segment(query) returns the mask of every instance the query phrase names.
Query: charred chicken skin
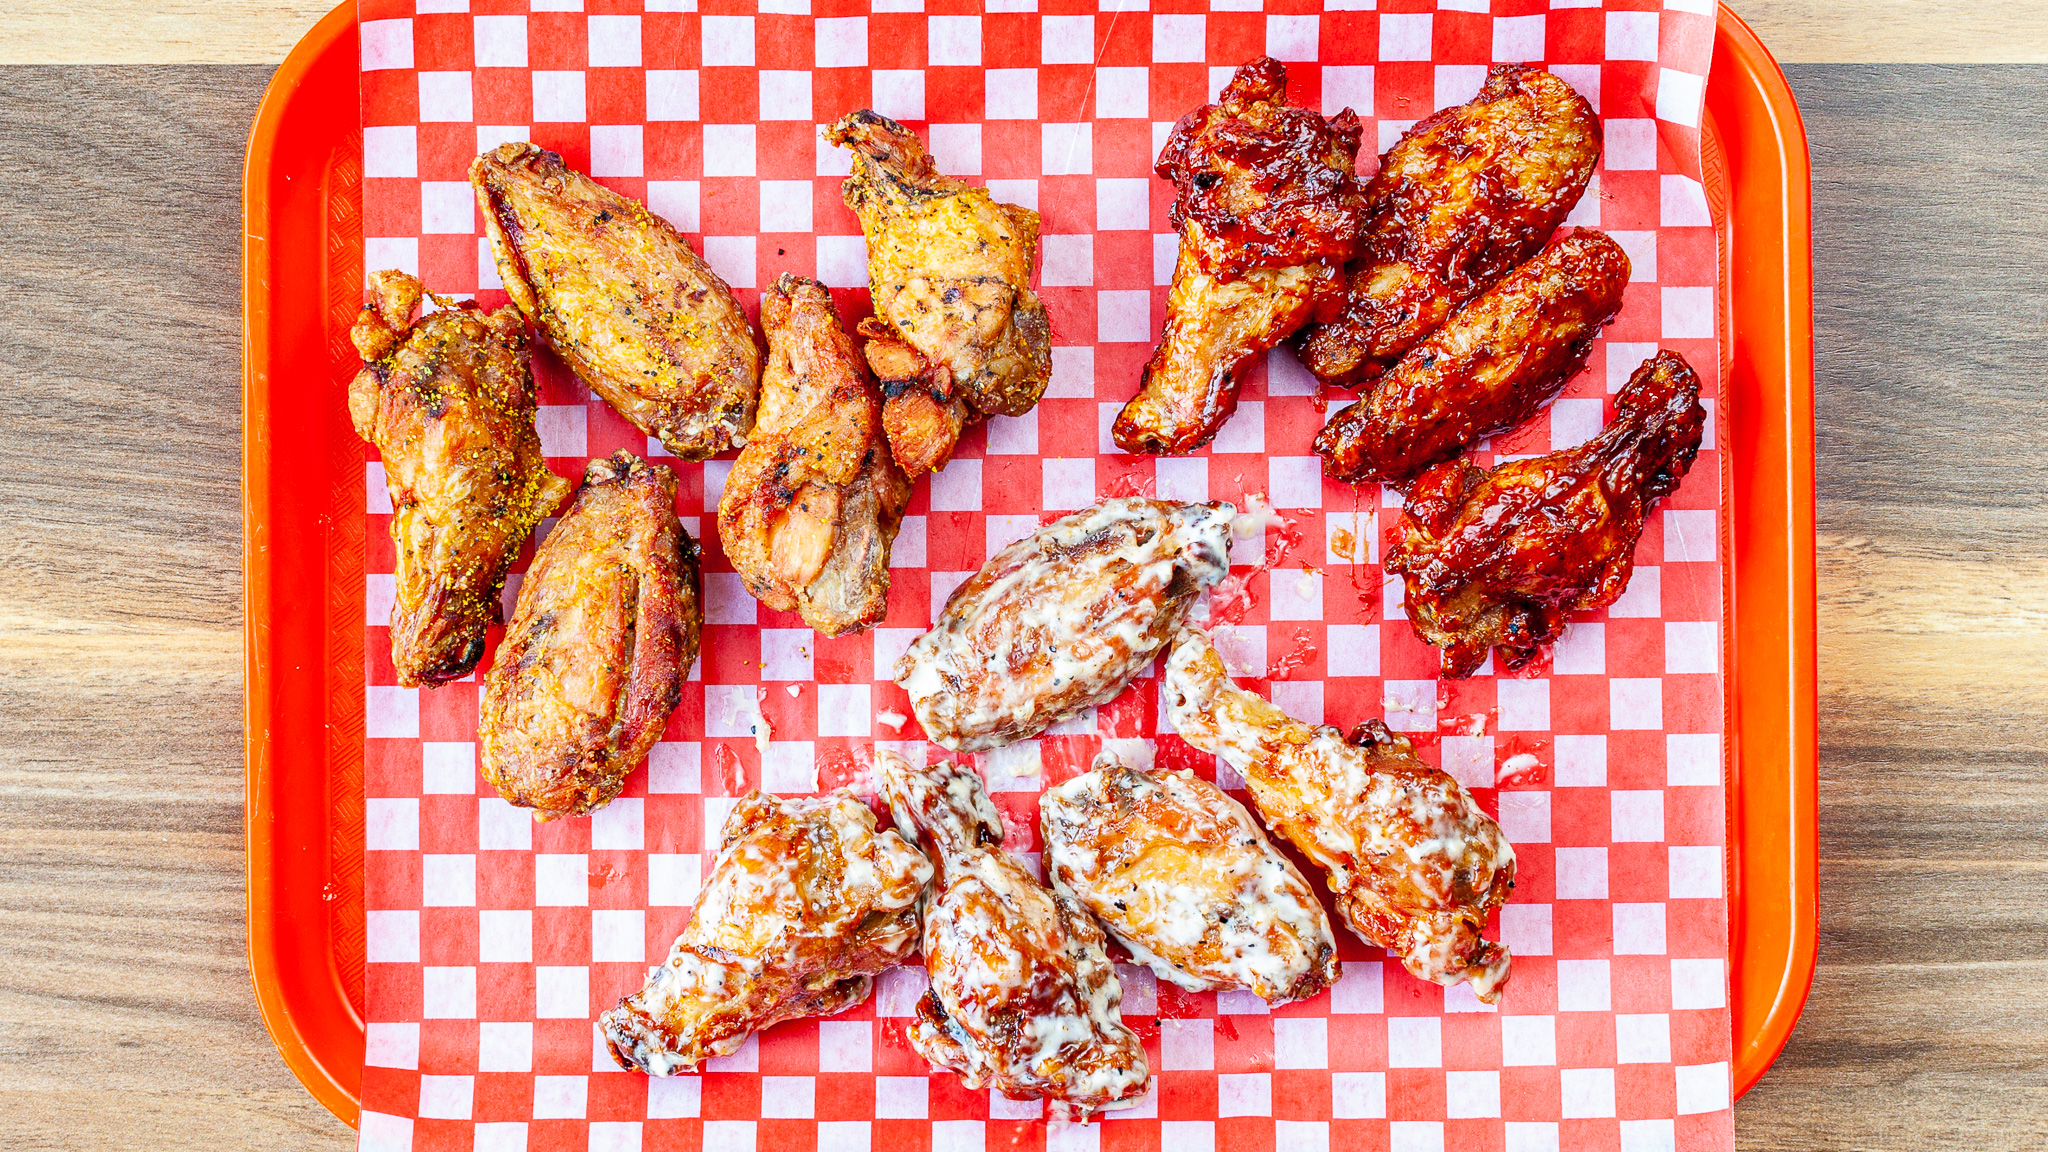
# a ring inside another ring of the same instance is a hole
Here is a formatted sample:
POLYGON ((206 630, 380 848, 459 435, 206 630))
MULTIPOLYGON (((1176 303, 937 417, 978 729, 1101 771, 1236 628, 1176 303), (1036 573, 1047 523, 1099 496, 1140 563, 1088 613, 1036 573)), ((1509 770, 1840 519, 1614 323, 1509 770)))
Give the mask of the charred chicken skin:
POLYGON ((1307 330, 1300 345, 1302 363, 1327 384, 1348 384, 1373 379, 1442 323, 1456 307, 1490 286, 1540 249, 1580 199, 1597 165, 1603 142, 1594 109, 1565 80, 1539 68, 1519 64, 1495 65, 1473 102, 1441 110, 1417 124, 1381 158, 1377 173, 1366 185, 1359 253, 1346 270, 1348 287, 1341 317, 1307 330))
POLYGON ((479 721, 479 766, 484 777, 510 804, 533 809, 536 820, 586 815, 610 802, 662 732, 698 652, 702 615, 697 549, 674 513, 675 474, 624 452, 590 463, 576 501, 539 547, 521 586, 515 610, 484 684, 479 721))
POLYGON ((1037 212, 995 201, 987 191, 942 174, 914 132, 873 111, 854 111, 826 130, 826 140, 853 151, 853 173, 843 184, 843 200, 858 216, 866 241, 874 314, 858 328, 870 342, 864 350, 885 395, 882 419, 894 458, 910 480, 944 466, 966 424, 989 415, 1022 415, 1038 402, 1050 379, 1050 332, 1044 307, 1029 285, 1040 230, 1037 212))
POLYGON ((1350 482, 1377 480, 1403 486, 1424 468, 1454 457, 1485 437, 1516 427, 1538 411, 1582 368, 1600 329, 1620 310, 1630 270, 1627 256, 1615 241, 1598 231, 1581 230, 1554 244, 1467 303, 1433 333, 1414 346, 1356 402, 1339 412, 1315 439, 1327 476, 1350 482))
POLYGON ((1506 668, 1517 668, 1561 634, 1571 614, 1607 607, 1627 588, 1646 515, 1658 500, 1676 489, 1700 449, 1705 418, 1695 374, 1678 354, 1665 350, 1639 367, 1618 397, 1618 417, 1590 442, 1536 458, 1503 463, 1486 473, 1463 461, 1439 465, 1418 476, 1408 495, 1398 541, 1388 555, 1386 569, 1405 578, 1407 612, 1421 638, 1440 648, 1443 676, 1464 678, 1478 669, 1491 648, 1506 668))
POLYGON ((502 619, 500 597, 508 568, 534 527, 565 498, 571 485, 546 467, 535 425, 536 406, 526 323, 513 308, 486 314, 470 304, 437 299, 439 310, 412 321, 423 294, 420 281, 401 271, 381 271, 371 277, 374 302, 365 306, 350 335, 365 364, 349 388, 348 404, 355 431, 379 449, 394 513, 391 528, 396 554, 396 591, 390 622, 393 664, 400 686, 439 685, 469 675, 484 655, 487 627, 502 619))
POLYGON ((1207 444, 1234 412, 1244 366, 1254 356, 1275 346, 1316 316, 1333 317, 1343 295, 1342 265, 1353 255, 1359 224, 1359 196, 1352 177, 1361 126, 1349 108, 1328 120, 1306 109, 1286 106, 1286 74, 1280 62, 1264 56, 1239 68, 1219 100, 1182 117, 1167 140, 1155 170, 1177 188, 1171 219, 1181 236, 1161 342, 1142 374, 1139 393, 1121 411, 1111 430, 1117 446, 1132 453, 1183 454, 1207 444))
POLYGON ((785 274, 762 297, 761 316, 769 347, 756 426, 727 478, 719 504, 719 532, 725 551, 752 594, 774 611, 800 611, 805 622, 829 637, 871 626, 886 615, 889 551, 910 492, 882 434, 880 399, 839 320, 828 290, 814 281, 785 274))
POLYGON ((761 359, 756 337, 733 293, 671 225, 638 202, 620 195, 567 166, 558 154, 516 141, 475 158, 469 174, 500 278, 511 298, 568 366, 621 415, 683 459, 700 460, 742 443, 753 422, 761 359))

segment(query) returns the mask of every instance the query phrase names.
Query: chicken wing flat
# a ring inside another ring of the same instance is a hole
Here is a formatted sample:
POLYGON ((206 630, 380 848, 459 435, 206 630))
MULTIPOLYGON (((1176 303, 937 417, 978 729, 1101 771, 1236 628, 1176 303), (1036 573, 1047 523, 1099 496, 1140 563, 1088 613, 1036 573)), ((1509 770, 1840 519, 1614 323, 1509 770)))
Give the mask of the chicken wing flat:
POLYGON ((1335 943, 1327 916, 1307 880, 1270 842, 1242 805, 1192 772, 1146 774, 1105 753, 1096 757, 1092 770, 1040 795, 1046 867, 1056 892, 1085 908, 1138 960, 1160 977, 1191 991, 1247 989, 1273 1003, 1310 998, 1339 977, 1335 943))
POLYGON ((1564 79, 1527 64, 1495 64, 1473 102, 1444 109, 1416 124, 1384 157, 1364 192, 1364 216, 1358 256, 1347 268, 1348 288, 1341 317, 1306 331, 1300 346, 1302 362, 1325 384, 1349 384, 1374 378, 1445 320, 1456 307, 1491 285, 1540 249, 1580 199, 1598 163, 1603 145, 1599 121, 1590 105, 1564 79))
POLYGON ((705 883, 689 921, 665 962, 651 972, 644 987, 601 1015, 599 1025, 618 1064, 660 1077, 694 1069, 707 1058, 734 1053, 751 1034, 783 1021, 836 1013, 866 1000, 876 973, 907 960, 919 943, 918 901, 934 871, 923 855, 894 830, 879 830, 873 812, 850 792, 843 789, 822 797, 785 799, 754 791, 735 807, 727 821, 713 873, 705 883))
POLYGON ((1561 634, 1571 613, 1607 607, 1627 588, 1646 515, 1657 500, 1675 490, 1700 450, 1705 418, 1697 377, 1681 356, 1664 350, 1638 368, 1619 396, 1617 419, 1587 443, 1532 459, 1506 462, 1485 473, 1462 460, 1433 467, 1415 480, 1406 503, 1399 539, 1387 556, 1386 571, 1405 578, 1407 611, 1419 636, 1441 649, 1442 675, 1462 678, 1479 669, 1491 647, 1504 667, 1517 668, 1561 634))
POLYGON ((1275 346, 1317 315, 1333 316, 1343 293, 1342 265, 1353 255, 1361 213, 1352 171, 1362 129, 1350 108, 1327 120, 1307 109, 1287 106, 1285 68, 1263 56, 1239 68, 1217 103, 1203 106, 1179 120, 1162 151, 1155 171, 1177 188, 1171 219, 1182 235, 1161 342, 1142 374, 1139 393, 1122 410, 1111 430, 1118 447, 1133 453, 1182 454, 1210 441, 1235 410, 1243 365, 1252 357, 1275 346))
POLYGON ((476 157, 469 172, 500 278, 510 296, 574 372, 621 415, 683 459, 700 460, 742 443, 753 422, 761 359, 756 337, 733 293, 675 229, 641 203, 617 194, 567 166, 558 154, 518 141, 476 157))
POLYGON ((1187 628, 1168 656, 1164 690, 1168 714, 1176 730, 1193 746, 1221 756, 1242 774, 1267 824, 1325 870, 1343 920, 1362 938, 1395 952, 1414 976, 1446 985, 1468 980, 1481 1000, 1492 1002, 1509 974, 1511 956, 1507 947, 1481 938, 1486 920, 1514 888, 1515 856, 1499 827, 1456 779, 1417 760, 1408 742, 1374 721, 1361 726, 1348 742, 1334 727, 1311 727, 1232 683, 1208 636, 1187 628))
POLYGON ((838 319, 831 296, 822 284, 785 273, 762 297, 761 316, 769 347, 756 426, 727 478, 719 504, 720 538, 731 561, 755 597, 776 611, 800 611, 805 622, 829 637, 870 626, 886 616, 889 553, 911 490, 882 436, 879 398, 838 319))
POLYGON ((394 514, 391 527, 396 553, 396 593, 389 622, 397 682, 404 687, 442 684, 469 675, 484 655, 487 627, 501 620, 500 596, 508 568, 532 529, 565 498, 571 485, 546 467, 535 426, 536 403, 525 322, 513 308, 486 314, 470 304, 439 300, 440 310, 411 321, 423 294, 420 281, 401 271, 382 271, 371 276, 374 302, 364 308, 350 335, 365 364, 349 388, 348 405, 356 432, 379 448, 394 514))
POLYGON ((942 173, 913 131, 871 110, 850 113, 825 131, 827 141, 853 151, 853 174, 843 183, 843 200, 857 213, 866 241, 874 314, 859 330, 871 340, 866 353, 885 394, 883 421, 895 459, 911 479, 944 465, 966 423, 987 415, 1021 415, 1036 405, 1050 380, 1050 332, 1043 304, 1029 287, 1039 234, 1039 215, 1029 209, 996 202, 988 192, 942 173))
POLYGON ((934 627, 910 645, 895 667, 895 681, 905 688, 927 738, 953 750, 977 751, 1011 744, 1120 693, 1170 640, 1198 593, 1228 574, 1232 506, 1226 503, 1182 504, 1139 498, 1115 498, 1056 521, 999 552, 953 593, 934 627))
POLYGON ((922 769, 886 751, 877 760, 877 779, 900 831, 917 838, 936 864, 936 877, 924 911, 923 950, 931 982, 908 1032, 913 1047, 933 1065, 958 1072, 968 1088, 992 1087, 1015 1099, 1046 1098, 1084 1115, 1137 1104, 1150 1088, 1150 1069, 1140 1040, 1120 1021, 1121 990, 1101 931, 1078 905, 1042 886, 1001 847, 1005 828, 979 777, 971 769, 949 763, 922 769))
POLYGON ((1473 299, 1406 354, 1357 401, 1336 414, 1314 441, 1327 475, 1348 482, 1376 480, 1402 485, 1428 466, 1453 457, 1481 439, 1520 425, 1548 402, 1583 365, 1601 328, 1619 312, 1631 268, 1621 247, 1603 233, 1582 229, 1554 244, 1473 299))
POLYGON ((610 802, 659 736, 681 696, 682 684, 698 652, 702 615, 697 547, 674 513, 675 474, 624 452, 590 463, 576 501, 540 545, 521 586, 515 609, 484 685, 478 730, 480 771, 509 803, 533 809, 536 820, 587 815, 610 802))

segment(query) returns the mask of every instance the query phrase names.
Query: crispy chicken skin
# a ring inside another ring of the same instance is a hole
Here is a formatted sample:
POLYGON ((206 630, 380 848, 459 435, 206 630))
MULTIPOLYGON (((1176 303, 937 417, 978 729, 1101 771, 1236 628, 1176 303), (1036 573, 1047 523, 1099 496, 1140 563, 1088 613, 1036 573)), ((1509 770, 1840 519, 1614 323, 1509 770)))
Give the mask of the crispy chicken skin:
POLYGON ((672 226, 638 202, 620 195, 567 166, 558 154, 518 141, 476 157, 469 173, 500 278, 510 296, 573 371, 620 414, 680 458, 699 461, 743 442, 753 422, 761 362, 756 336, 734 294, 672 226))
POLYGON ((500 596, 508 567, 535 525, 565 498, 571 485, 546 467, 534 424, 536 410, 526 324, 514 308, 486 314, 470 304, 438 300, 440 310, 411 321, 423 294, 419 280, 401 271, 381 271, 371 276, 374 302, 364 308, 350 335, 365 363, 348 390, 349 411, 356 432, 379 449, 394 513, 391 530, 396 550, 396 593, 390 620, 393 663, 400 686, 439 685, 468 675, 484 656, 487 627, 501 620, 500 596))
POLYGON ((932 1064, 958 1072, 969 1089, 992 1087, 1015 1099, 1045 1098, 1085 1115, 1138 1104, 1150 1087, 1150 1069, 1140 1040, 1120 1019, 1121 991, 1102 932, 1078 904, 1041 886, 1002 846, 1005 826, 973 769, 946 763, 923 769, 886 750, 877 759, 877 781, 900 831, 918 839, 937 867, 924 913, 923 948, 930 984, 908 1032, 912 1046, 932 1064))
POLYGON ((1338 413, 1315 439, 1327 476, 1350 482, 1376 480, 1403 485, 1426 467, 1454 457, 1481 439, 1518 426, 1546 404, 1584 364, 1599 330, 1619 312, 1630 273, 1627 254, 1604 233, 1583 229, 1554 244, 1480 294, 1409 351, 1358 400, 1338 413))
POLYGON ((1537 252, 1580 200, 1603 150, 1600 124, 1592 108, 1565 80, 1534 66, 1495 64, 1473 102, 1444 109, 1417 124, 1383 156, 1376 174, 1366 185, 1359 256, 1347 267, 1348 289, 1341 317, 1304 332, 1300 347, 1303 364, 1326 384, 1349 384, 1375 378, 1447 318, 1457 306, 1486 288, 1537 252))
POLYGON ((662 732, 698 650, 702 616, 697 547, 674 513, 675 474, 624 452, 590 463, 576 500, 539 547, 521 586, 514 614, 484 683, 479 722, 479 765, 483 776, 510 804, 533 809, 536 820, 587 815, 610 802, 662 732))
POLYGON ((1114 498, 1063 518, 997 553, 951 596, 933 629, 912 643, 897 663, 894 678, 906 691, 927 738, 951 750, 976 751, 1008 745, 1120 693, 1167 644, 1199 593, 1228 574, 1232 506, 1224 503, 1184 504, 1137 498, 1114 498))
POLYGON ((1281 342, 1315 316, 1333 317, 1343 292, 1342 266, 1353 254, 1359 223, 1359 198, 1352 176, 1361 128, 1350 108, 1327 120, 1307 109, 1285 105, 1286 74, 1280 62, 1264 56, 1240 67, 1218 101, 1193 111, 1176 123, 1155 169, 1177 188, 1171 219, 1182 237, 1161 342, 1142 374, 1139 393, 1124 407, 1113 426, 1114 441, 1128 453, 1183 454, 1207 444, 1235 410, 1243 367, 1249 359, 1281 342))
POLYGON ((1486 473, 1461 460, 1436 466, 1418 477, 1409 491, 1398 540, 1387 556, 1386 571, 1405 578, 1407 611, 1419 636, 1440 649, 1443 676, 1471 676, 1492 648, 1505 668, 1517 668, 1560 635, 1572 613, 1604 608, 1621 595, 1629 583, 1645 517, 1657 500, 1675 490, 1699 451, 1706 413, 1698 401, 1699 381, 1678 354, 1665 350, 1640 366, 1618 397, 1618 416, 1597 437, 1579 446, 1532 459, 1506 462, 1486 473))
POLYGON ((1243 805, 1191 771, 1149 773, 1130 768, 1111 753, 1102 753, 1089 771, 1040 795, 1044 859, 1055 891, 1081 905, 1154 974, 1191 991, 1247 989, 1273 1003, 1310 998, 1339 977, 1335 940, 1327 916, 1308 881, 1270 842, 1243 805))
POLYGON ((761 316, 769 346, 756 425, 726 481, 719 504, 719 534, 727 555, 755 598, 776 611, 800 611, 805 622, 829 637, 871 626, 886 615, 889 552, 911 490, 882 436, 881 401, 840 322, 828 291, 818 282, 785 273, 762 297, 761 316))
POLYGON ((836 1013, 866 1000, 876 973, 907 960, 919 944, 918 902, 934 870, 919 850, 893 830, 879 830, 873 812, 849 791, 841 789, 822 797, 785 799, 755 791, 741 801, 728 818, 714 869, 668 959, 650 974, 644 987, 601 1015, 599 1023, 613 1058, 623 1067, 663 1077, 694 1069, 709 1057, 732 1054, 753 1033, 785 1020, 836 1013))
POLYGON ((1168 655, 1164 696, 1173 727, 1197 749, 1220 755, 1243 775, 1266 824, 1325 870, 1341 916, 1358 936, 1395 952, 1413 975, 1445 985, 1468 980, 1481 1000, 1493 1002, 1510 971, 1509 949, 1480 936, 1487 919, 1514 890, 1515 856, 1499 827, 1455 778, 1416 759, 1408 742, 1375 720, 1360 726, 1348 742, 1334 727, 1314 727, 1288 716, 1267 701, 1234 685, 1206 634, 1187 628, 1168 655))
POLYGON ((1037 403, 1050 380, 1050 332, 1043 304, 1029 287, 1039 234, 1039 215, 1029 209, 996 202, 986 190, 944 175, 913 132, 871 110, 852 112, 824 131, 826 140, 853 152, 853 174, 842 184, 845 203, 856 212, 866 239, 874 315, 859 326, 870 342, 865 352, 886 397, 882 418, 895 459, 910 479, 945 465, 965 424, 988 415, 1022 415, 1037 403))

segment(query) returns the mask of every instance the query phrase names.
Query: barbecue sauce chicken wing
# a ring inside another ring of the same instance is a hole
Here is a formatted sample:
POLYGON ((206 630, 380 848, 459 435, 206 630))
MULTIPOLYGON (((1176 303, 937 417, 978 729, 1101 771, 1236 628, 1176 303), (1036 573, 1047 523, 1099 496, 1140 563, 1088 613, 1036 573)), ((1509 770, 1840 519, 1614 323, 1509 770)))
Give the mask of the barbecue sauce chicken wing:
POLYGON ((1135 770, 1108 752, 1096 757, 1092 770, 1040 795, 1045 864, 1055 891, 1087 909, 1134 957, 1162 978, 1191 991, 1245 989, 1275 1004, 1312 997, 1340 976, 1330 922, 1308 881, 1271 843, 1241 804, 1193 773, 1148 773, 1135 770))
POLYGON ((623 452, 590 463, 576 501, 541 544, 522 583, 514 612, 484 684, 478 731, 480 772, 509 803, 533 809, 536 820, 586 815, 610 802, 662 732, 681 695, 682 684, 698 652, 702 615, 697 549, 674 513, 675 474, 623 452))
POLYGON ((1535 66, 1496 64, 1473 102, 1441 110, 1414 126, 1381 160, 1377 173, 1365 187, 1359 254, 1347 269, 1348 287, 1341 317, 1306 331, 1300 347, 1302 362, 1325 384, 1347 384, 1373 379, 1445 320, 1456 307, 1485 289, 1538 251, 1578 202, 1597 165, 1603 141, 1594 109, 1564 80, 1535 66))
POLYGON ((1037 403, 1050 380, 1050 334, 1045 308, 1029 286, 1039 235, 1039 215, 1029 209, 996 202, 988 192, 941 173, 915 133, 873 111, 851 113, 826 130, 826 139, 853 152, 853 174, 843 183, 844 202, 857 213, 865 237, 874 315, 860 324, 868 358, 884 392, 883 422, 894 458, 910 479, 944 466, 966 424, 989 415, 1022 415, 1037 403))
POLYGON ((1498 827, 1456 779, 1416 759, 1408 742, 1374 721, 1361 726, 1348 742, 1334 727, 1307 725, 1232 683, 1208 636, 1188 628, 1166 659, 1165 702, 1173 726, 1193 747, 1219 755, 1243 775, 1266 824, 1327 872, 1340 914, 1358 936, 1395 952, 1414 976, 1447 985, 1469 980, 1477 997, 1491 1003, 1509 974, 1511 958, 1506 946, 1481 938, 1484 923, 1514 890, 1515 853, 1498 827))
POLYGON ((1398 541, 1388 555, 1386 569, 1405 578, 1407 611, 1419 636, 1442 649, 1442 675, 1462 678, 1476 671, 1492 648, 1505 668, 1518 667, 1561 634, 1571 613, 1605 608, 1627 588, 1646 515, 1658 499, 1675 490, 1699 451, 1705 419, 1696 376, 1681 356, 1665 350, 1640 367, 1618 397, 1618 417, 1592 441, 1544 456, 1503 463, 1486 473, 1463 461, 1439 465, 1416 478, 1407 500, 1398 541))
POLYGON ((923 950, 930 983, 908 1032, 912 1045, 928 1062, 959 1073, 968 1088, 992 1087, 1015 1099, 1045 1098, 1085 1115, 1138 1104, 1150 1086, 1150 1069, 1140 1040, 1120 1019, 1121 990, 1100 929, 1077 904, 1041 886, 1003 847, 1004 824, 974 770, 949 763, 922 769, 886 751, 877 758, 878 783, 900 830, 918 837, 938 872, 924 910, 923 950))
POLYGON ((845 789, 821 797, 782 799, 756 791, 741 801, 728 818, 713 873, 706 881, 687 925, 664 963, 651 972, 644 987, 601 1015, 599 1023, 614 1059, 624 1067, 663 1077, 694 1069, 709 1057, 733 1054, 749 1035, 782 1021, 837 1013, 868 998, 874 975, 909 958, 919 945, 918 901, 934 871, 923 855, 893 830, 879 830, 872 811, 845 789))
POLYGON ((817 282, 785 274, 762 297, 761 316, 769 347, 756 426, 727 478, 719 504, 719 532, 726 552, 751 594, 776 611, 799 611, 806 623, 829 637, 871 626, 886 615, 889 553, 911 491, 882 437, 881 402, 839 321, 829 292, 817 282))
POLYGON ((1342 266, 1353 254, 1359 223, 1359 198, 1352 171, 1362 129, 1351 109, 1329 119, 1285 103, 1286 74, 1280 63, 1265 56, 1240 67, 1217 103, 1193 111, 1176 123, 1155 169, 1177 188, 1170 220, 1181 234, 1162 339, 1141 377, 1139 394, 1124 407, 1113 425, 1113 440, 1128 453, 1186 454, 1209 442, 1235 410, 1243 367, 1252 357, 1277 345, 1317 315, 1333 316, 1343 294, 1342 266))
POLYGON ((475 158, 470 177, 500 278, 510 296, 566 364, 619 414, 683 459, 700 460, 742 443, 753 422, 761 359, 756 337, 733 293, 673 227, 641 203, 617 194, 567 166, 558 154, 516 141, 475 158))
POLYGON ((486 314, 471 305, 439 300, 440 310, 411 321, 423 294, 419 280, 401 271, 382 271, 371 276, 374 303, 365 306, 350 336, 365 363, 348 390, 348 406, 356 433, 379 448, 394 515, 390 526, 396 553, 396 593, 389 622, 396 681, 404 687, 435 686, 469 675, 484 655, 487 627, 501 620, 500 596, 508 567, 537 523, 559 504, 571 486, 546 467, 535 425, 536 403, 525 323, 513 308, 486 314))

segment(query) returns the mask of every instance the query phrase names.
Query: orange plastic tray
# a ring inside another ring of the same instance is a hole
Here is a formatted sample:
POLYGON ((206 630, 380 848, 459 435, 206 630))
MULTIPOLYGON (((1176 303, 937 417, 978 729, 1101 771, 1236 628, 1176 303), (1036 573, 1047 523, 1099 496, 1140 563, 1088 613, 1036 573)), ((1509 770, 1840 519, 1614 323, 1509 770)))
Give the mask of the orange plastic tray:
MULTIPOLYGON (((312 1093, 345 1122, 356 1123, 363 1053, 362 580, 361 452, 345 417, 344 388, 358 366, 345 334, 361 301, 361 152, 354 0, 345 0, 300 42, 273 78, 252 130, 245 175, 244 513, 248 934, 255 995, 282 1056, 312 1093)), ((1817 780, 1810 196, 1808 145, 1783 73, 1750 28, 1723 6, 1706 101, 1704 175, 1721 245, 1722 434, 1726 441, 1728 826, 1734 1080, 1738 1093, 1756 1083, 1786 1042, 1808 993, 1816 956, 1817 780)))

